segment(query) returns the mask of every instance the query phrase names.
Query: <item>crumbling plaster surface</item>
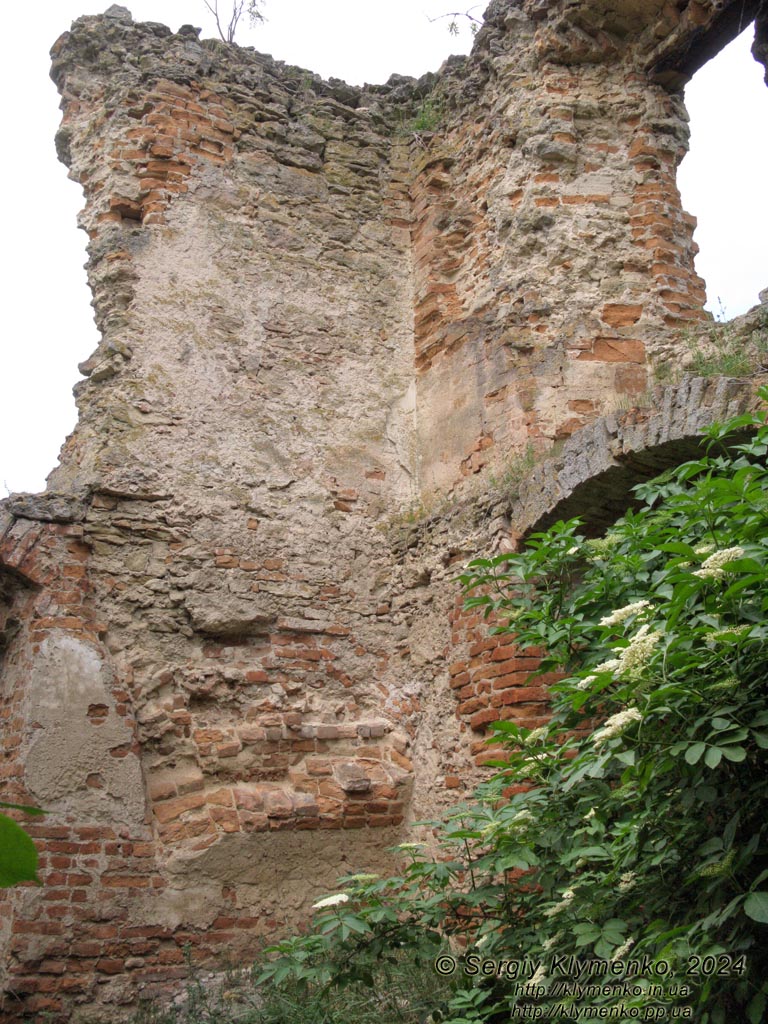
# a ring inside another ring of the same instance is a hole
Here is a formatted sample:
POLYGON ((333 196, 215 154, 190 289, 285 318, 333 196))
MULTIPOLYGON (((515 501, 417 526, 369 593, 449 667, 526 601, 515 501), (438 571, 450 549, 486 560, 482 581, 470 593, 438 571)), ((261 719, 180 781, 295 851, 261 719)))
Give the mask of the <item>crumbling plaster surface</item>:
POLYGON ((81 418, 43 495, 17 495, 0 504, 0 641, 4 780, 11 799, 50 803, 51 815, 33 827, 46 889, 5 894, 0 938, 7 953, 7 1005, 20 1018, 47 1012, 73 1020, 101 1005, 117 1019, 138 993, 160 994, 184 973, 183 945, 202 958, 241 951, 300 920, 345 870, 388 871, 411 822, 437 813, 481 777, 487 722, 505 716, 533 725, 546 715, 547 679, 528 681, 536 661, 460 610, 455 577, 472 554, 497 550, 567 500, 575 512, 596 474, 657 459, 659 444, 685 442, 701 424, 750 402, 750 388, 689 382, 656 395, 662 415, 617 411, 645 399, 654 366, 679 359, 681 331, 702 319, 703 288, 693 269, 693 219, 683 212, 673 176, 688 140, 680 87, 704 52, 733 33, 735 4, 494 1, 470 58, 449 60, 439 74, 356 89, 258 55, 154 24, 136 25, 123 7, 77 21, 51 51, 63 112, 57 150, 87 194, 81 223, 89 236, 89 276, 102 340, 75 389, 81 418), (434 131, 414 131, 414 116, 438 110, 434 131), (529 445, 539 461, 534 472, 520 471, 529 445))
POLYGON ((37 804, 54 813, 67 813, 69 800, 74 797, 75 812, 90 821, 131 826, 141 825, 145 814, 143 785, 137 757, 123 754, 132 742, 132 731, 116 713, 109 676, 110 670, 96 648, 62 631, 52 630, 41 644, 28 678, 22 713, 30 726, 30 733, 24 753, 27 785, 37 804))

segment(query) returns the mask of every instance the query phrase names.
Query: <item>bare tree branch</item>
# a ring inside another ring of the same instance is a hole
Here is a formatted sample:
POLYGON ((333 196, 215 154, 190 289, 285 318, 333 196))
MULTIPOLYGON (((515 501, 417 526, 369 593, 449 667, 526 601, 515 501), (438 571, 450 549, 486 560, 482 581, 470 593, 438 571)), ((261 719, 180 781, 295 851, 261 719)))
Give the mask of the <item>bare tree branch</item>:
MULTIPOLYGON (((219 35, 224 42, 233 43, 239 22, 246 4, 246 0, 232 0, 232 13, 225 32, 222 27, 219 12, 219 0, 204 0, 205 6, 214 17, 219 35)), ((259 8, 262 0, 248 0, 247 12, 252 25, 265 19, 259 8)))
POLYGON ((205 5, 207 8, 213 15, 215 19, 217 29, 222 40, 226 42, 226 38, 222 30, 219 18, 218 9, 218 0, 214 0, 213 7, 208 0, 204 0, 205 5))
POLYGON ((457 21, 458 18, 465 18, 470 22, 473 33, 476 33, 483 23, 481 18, 476 17, 470 12, 480 5, 476 5, 463 12, 457 11, 446 13, 427 19, 432 23, 445 18, 452 18, 448 25, 450 34, 457 35, 459 31, 457 21))
POLYGON ((232 13, 227 32, 227 41, 231 43, 234 39, 238 23, 242 14, 244 0, 236 0, 233 4, 232 9, 232 13))

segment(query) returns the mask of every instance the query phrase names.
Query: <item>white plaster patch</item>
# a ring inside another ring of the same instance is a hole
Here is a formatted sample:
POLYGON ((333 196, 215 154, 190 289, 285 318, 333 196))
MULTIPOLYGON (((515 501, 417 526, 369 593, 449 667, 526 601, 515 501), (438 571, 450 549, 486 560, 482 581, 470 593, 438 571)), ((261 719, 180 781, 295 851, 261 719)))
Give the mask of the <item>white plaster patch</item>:
POLYGON ((43 643, 35 658, 26 688, 24 716, 29 728, 25 769, 27 786, 42 806, 49 810, 64 810, 76 816, 80 824, 96 821, 113 824, 142 824, 145 816, 144 790, 139 761, 135 754, 123 751, 133 740, 129 726, 117 713, 111 690, 111 672, 97 648, 62 631, 54 631, 43 643))

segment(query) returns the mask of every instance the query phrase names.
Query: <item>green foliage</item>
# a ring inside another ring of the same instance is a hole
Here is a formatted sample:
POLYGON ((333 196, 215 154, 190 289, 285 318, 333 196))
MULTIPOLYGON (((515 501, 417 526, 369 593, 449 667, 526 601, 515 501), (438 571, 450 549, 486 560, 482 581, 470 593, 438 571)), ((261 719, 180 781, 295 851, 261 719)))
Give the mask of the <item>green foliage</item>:
POLYGON ((425 97, 420 103, 414 115, 407 118, 404 113, 400 111, 398 124, 395 129, 396 134, 405 137, 409 136, 418 141, 422 134, 435 132, 440 128, 443 118, 443 114, 439 101, 433 97, 425 97))
MULTIPOLYGON (((0 888, 9 887, 25 881, 38 881, 37 874, 38 857, 33 841, 23 829, 13 819, 0 812, 0 888)), ((1 802, 0 807, 18 810, 34 815, 45 813, 37 808, 1 802)))
POLYGON ((697 339, 688 341, 693 357, 690 367, 691 372, 697 375, 706 377, 719 375, 738 378, 748 376, 762 367, 766 353, 766 339, 761 331, 755 339, 759 344, 758 352, 759 358, 757 364, 754 354, 728 323, 716 323, 711 326, 704 343, 697 339))
POLYGON ((515 633, 519 644, 547 649, 541 670, 557 668, 565 675, 553 688, 552 723, 532 731, 510 722, 496 723, 493 740, 505 750, 493 779, 479 787, 472 802, 432 825, 435 847, 411 849, 401 878, 344 880, 336 905, 321 908, 310 934, 274 946, 275 960, 262 972, 261 983, 340 986, 367 981, 373 964, 404 949, 421 958, 455 957, 447 1005, 434 1007, 435 1018, 453 1024, 508 1021, 537 1008, 599 1006, 628 1015, 652 1004, 702 1024, 763 1020, 768 992, 764 969, 768 952, 768 773, 768 623, 768 427, 758 418, 745 416, 710 430, 708 454, 635 489, 646 507, 628 514, 599 540, 586 540, 574 519, 533 537, 523 552, 472 561, 461 578, 469 606, 481 609, 515 633), (729 433, 751 431, 751 440, 728 450, 722 442, 729 433), (477 966, 485 960, 516 965, 485 977, 477 966), (591 983, 588 997, 572 986, 591 983))
POLYGON ((132 1019, 132 1024, 383 1024, 423 1024, 434 1007, 448 1002, 447 984, 433 971, 431 962, 419 962, 405 952, 394 950, 386 953, 380 962, 369 962, 370 971, 358 980, 349 980, 343 985, 332 985, 322 982, 309 968, 304 977, 284 977, 277 983, 258 985, 258 978, 262 971, 258 964, 250 970, 229 970, 218 976, 203 976, 188 956, 189 976, 181 999, 174 1006, 164 1007, 152 1002, 144 1002, 132 1019))
POLYGON ((521 484, 529 475, 536 463, 536 458, 534 446, 530 442, 523 452, 511 458, 498 478, 492 473, 489 478, 489 483, 492 488, 498 488, 510 502, 518 497, 521 484))
POLYGON ((434 100, 427 98, 422 102, 416 115, 411 124, 410 130, 414 132, 430 132, 434 131, 439 127, 442 117, 441 111, 439 105, 434 100))
MULTIPOLYGON (((701 377, 723 376, 735 378, 743 378, 765 371, 768 360, 768 312, 764 308, 756 316, 751 328, 744 326, 739 327, 739 321, 715 320, 703 330, 684 332, 683 339, 691 353, 691 361, 687 371, 701 377)), ((680 377, 669 362, 656 367, 656 379, 661 383, 673 383, 680 377)))

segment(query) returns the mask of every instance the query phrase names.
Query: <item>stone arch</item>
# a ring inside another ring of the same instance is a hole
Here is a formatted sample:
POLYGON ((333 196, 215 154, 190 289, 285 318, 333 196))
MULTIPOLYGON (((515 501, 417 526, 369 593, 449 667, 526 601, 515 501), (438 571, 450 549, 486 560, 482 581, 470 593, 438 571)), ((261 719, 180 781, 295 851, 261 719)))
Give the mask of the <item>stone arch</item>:
POLYGON ((631 487, 701 453, 701 431, 716 422, 741 414, 754 405, 755 386, 753 381, 724 378, 684 377, 681 383, 655 389, 653 408, 638 408, 605 416, 571 435, 558 455, 537 466, 523 485, 513 519, 514 532, 519 536, 545 528, 558 520, 582 516, 588 535, 599 535, 632 504, 631 487))

